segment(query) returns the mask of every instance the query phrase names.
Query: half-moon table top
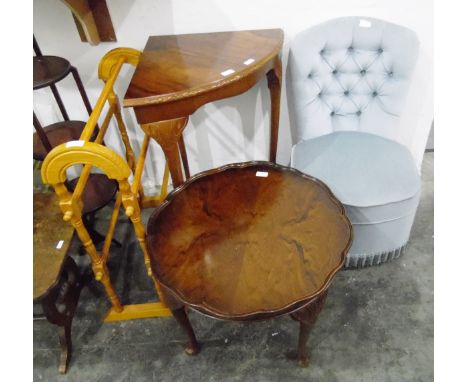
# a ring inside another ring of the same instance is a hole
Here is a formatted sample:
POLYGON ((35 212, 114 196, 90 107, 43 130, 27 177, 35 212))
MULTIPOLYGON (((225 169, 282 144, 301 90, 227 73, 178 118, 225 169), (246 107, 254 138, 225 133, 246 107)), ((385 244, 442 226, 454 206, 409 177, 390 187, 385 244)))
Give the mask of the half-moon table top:
POLYGON ((352 241, 352 227, 341 204, 324 183, 294 169, 267 162, 249 162, 229 165, 198 174, 173 191, 159 208, 153 212, 147 226, 147 241, 153 271, 160 283, 181 301, 210 316, 229 319, 258 319, 291 312, 302 307, 327 289, 333 277, 342 266, 352 241))
POLYGON ((191 97, 229 84, 242 78, 257 70, 276 56, 281 51, 283 40, 283 31, 279 29, 257 30, 157 36, 151 36, 148 40, 124 98, 124 105, 133 107, 154 104, 164 103, 191 97))

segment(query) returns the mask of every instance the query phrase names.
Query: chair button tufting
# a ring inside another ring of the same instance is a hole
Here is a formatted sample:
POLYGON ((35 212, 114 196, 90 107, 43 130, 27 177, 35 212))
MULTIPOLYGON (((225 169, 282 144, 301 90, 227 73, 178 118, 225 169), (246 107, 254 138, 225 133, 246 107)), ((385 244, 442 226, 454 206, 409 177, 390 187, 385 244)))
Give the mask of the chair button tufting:
POLYGON ((353 52, 354 51, 354 47, 353 46, 349 46, 351 47, 348 47, 347 51, 348 49, 348 52, 353 52))
POLYGON ((321 98, 323 94, 321 90, 318 94, 318 97, 321 98))
POLYGON ((345 90, 347 91, 344 91, 344 95, 347 96, 349 95, 349 90, 345 90))
POLYGON ((383 53, 383 49, 381 48, 380 48, 376 51, 380 54, 383 53))
POLYGON ((360 72, 361 75, 364 75, 368 72, 364 69, 362 69, 360 72))
POLYGON ((373 97, 376 97, 378 95, 377 91, 373 91, 372 94, 373 97))
POLYGON ((362 113, 361 109, 360 111, 359 109, 356 113, 357 116, 360 116, 362 113))
POLYGON ((309 79, 313 77, 313 73, 311 73, 313 72, 309 73, 307 77, 309 78, 309 79))
POLYGON ((338 73, 337 69, 334 69, 332 72, 333 75, 336 75, 338 73))
POLYGON ((388 76, 391 77, 393 77, 393 71, 389 71, 391 72, 388 72, 388 76))
POLYGON ((321 54, 319 55, 323 55, 325 52, 325 48, 321 49, 319 53, 321 54))
POLYGON ((335 115, 335 111, 333 111, 330 113, 330 117, 331 115, 332 117, 335 115))

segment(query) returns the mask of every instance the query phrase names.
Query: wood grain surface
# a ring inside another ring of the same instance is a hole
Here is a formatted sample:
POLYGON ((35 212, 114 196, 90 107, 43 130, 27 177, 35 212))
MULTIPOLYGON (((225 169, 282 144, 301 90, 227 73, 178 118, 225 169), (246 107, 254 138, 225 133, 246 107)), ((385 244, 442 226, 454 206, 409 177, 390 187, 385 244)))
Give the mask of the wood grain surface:
POLYGON ((63 215, 59 208, 56 195, 52 193, 34 193, 33 198, 33 298, 36 299, 43 295, 58 282, 59 276, 73 235, 74 229, 71 225, 63 221, 63 215))
POLYGON ((170 194, 167 201, 151 216, 147 229, 147 240, 154 273, 160 282, 181 301, 205 313, 219 318, 240 319, 263 318, 293 311, 300 308, 327 289, 334 274, 341 268, 352 240, 352 227, 341 204, 323 183, 296 170, 266 162, 250 162, 242 164, 235 164, 202 173, 192 178, 170 194))

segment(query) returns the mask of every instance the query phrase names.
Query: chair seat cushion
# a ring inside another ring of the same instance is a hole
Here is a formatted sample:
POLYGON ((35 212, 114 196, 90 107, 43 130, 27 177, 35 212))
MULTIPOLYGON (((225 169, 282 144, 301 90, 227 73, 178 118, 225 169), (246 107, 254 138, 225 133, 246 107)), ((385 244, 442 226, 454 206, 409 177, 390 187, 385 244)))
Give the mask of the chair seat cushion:
POLYGON ((325 182, 343 204, 358 207, 372 207, 401 202, 413 198, 419 193, 420 185, 420 178, 412 156, 408 149, 399 143, 372 134, 352 131, 341 131, 300 142, 294 146, 291 159, 291 166, 296 168, 325 182))

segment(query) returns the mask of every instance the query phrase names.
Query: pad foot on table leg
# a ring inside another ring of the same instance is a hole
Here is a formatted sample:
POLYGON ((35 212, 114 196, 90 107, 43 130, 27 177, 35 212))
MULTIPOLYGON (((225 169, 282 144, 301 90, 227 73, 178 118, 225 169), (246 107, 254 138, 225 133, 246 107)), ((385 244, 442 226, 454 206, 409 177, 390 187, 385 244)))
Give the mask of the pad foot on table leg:
POLYGON ((185 353, 189 355, 194 355, 199 354, 200 346, 195 336, 193 329, 185 311, 185 307, 182 307, 178 309, 171 310, 174 317, 187 335, 188 337, 188 342, 185 348, 185 353))
POLYGON ((306 306, 290 314, 291 318, 292 318, 300 323, 300 327, 297 351, 297 362, 300 367, 308 367, 310 363, 310 359, 307 347, 307 342, 312 328, 320 313, 324 306, 327 295, 327 289, 306 306))

